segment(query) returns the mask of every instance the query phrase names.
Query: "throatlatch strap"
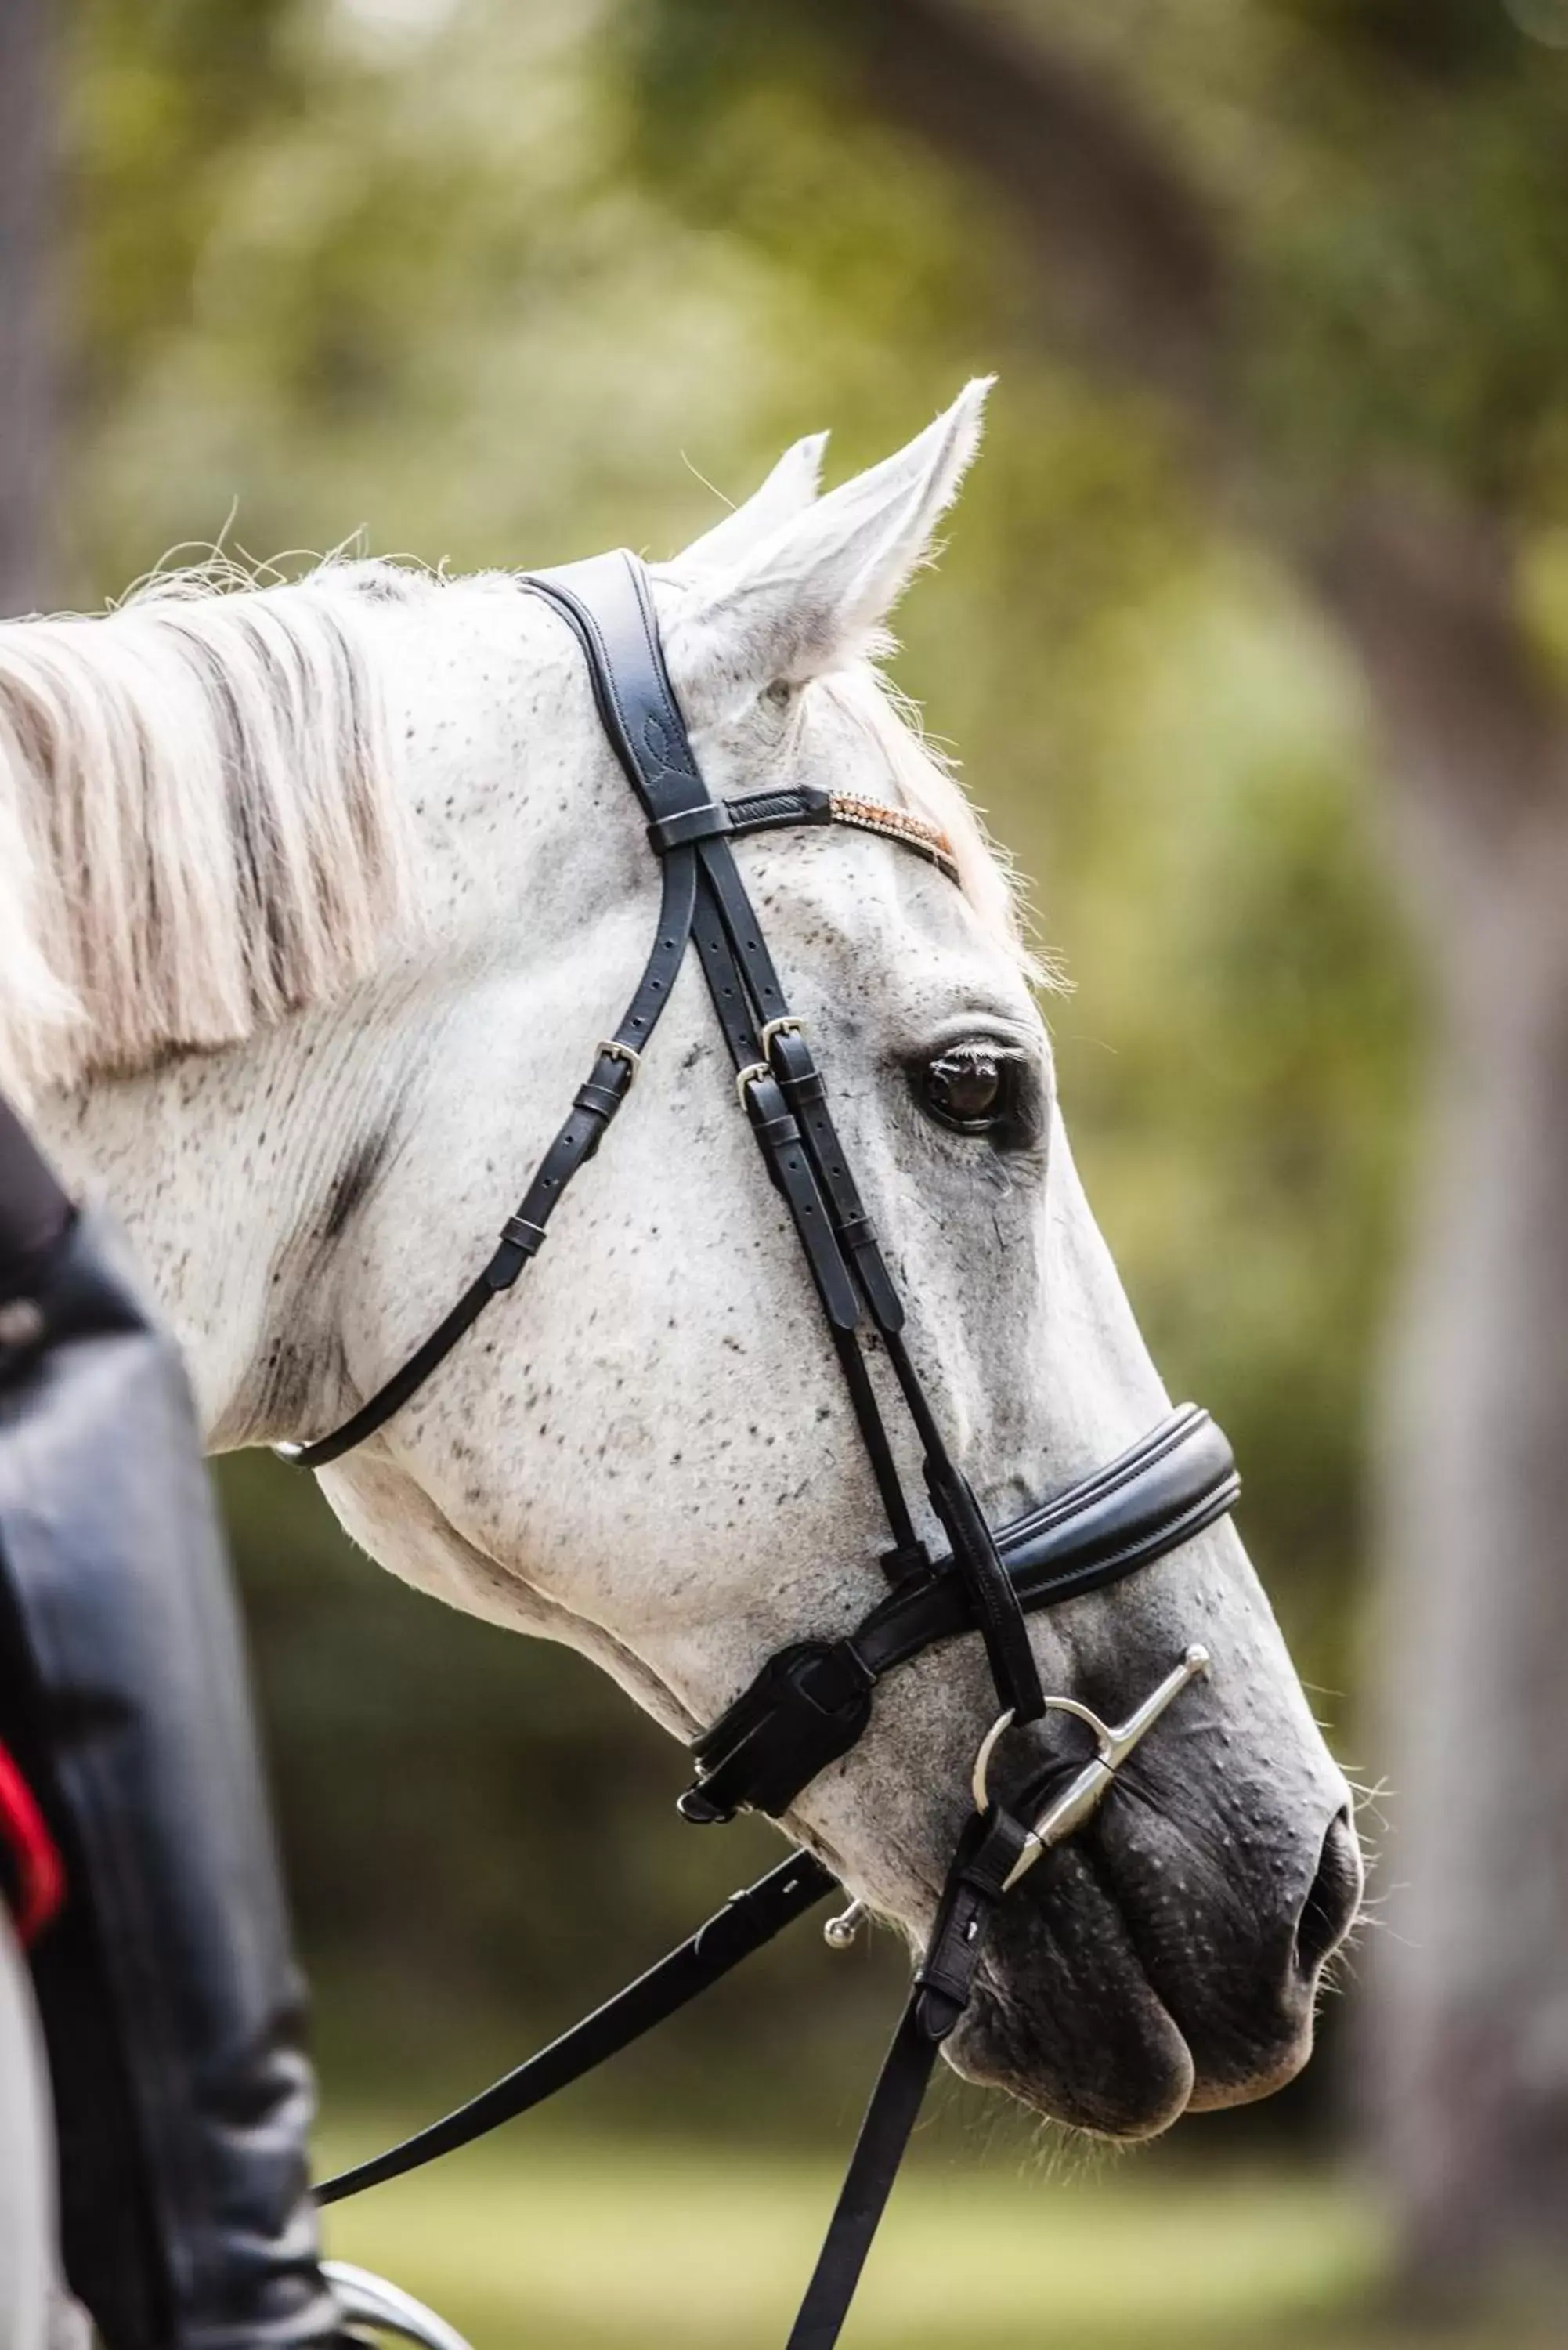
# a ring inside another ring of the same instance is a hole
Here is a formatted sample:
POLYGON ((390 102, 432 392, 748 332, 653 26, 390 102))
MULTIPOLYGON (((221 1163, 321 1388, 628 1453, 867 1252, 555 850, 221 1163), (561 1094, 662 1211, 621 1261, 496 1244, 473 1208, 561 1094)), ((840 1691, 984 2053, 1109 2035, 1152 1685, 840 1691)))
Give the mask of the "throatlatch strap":
POLYGON ((837 1888, 837 1879, 808 1853, 797 1851, 762 1879, 734 1896, 689 1939, 584 2020, 477 2096, 400 2144, 316 2187, 315 2201, 328 2206, 408 2173, 476 2140, 581 2078, 686 2005, 837 1888))
POLYGON ((397 1372, 338 1428, 314 1442, 274 1447, 289 1464, 310 1471, 327 1466, 377 1431, 415 1394, 499 1293, 510 1288, 544 1243, 551 1217, 574 1176, 592 1157, 631 1087, 644 1050, 668 1003, 690 938, 697 886, 696 853, 690 847, 664 859, 658 931, 633 995, 614 1034, 600 1044, 587 1077, 576 1095, 572 1109, 540 1163, 518 1208, 506 1222, 492 1257, 449 1313, 397 1372))

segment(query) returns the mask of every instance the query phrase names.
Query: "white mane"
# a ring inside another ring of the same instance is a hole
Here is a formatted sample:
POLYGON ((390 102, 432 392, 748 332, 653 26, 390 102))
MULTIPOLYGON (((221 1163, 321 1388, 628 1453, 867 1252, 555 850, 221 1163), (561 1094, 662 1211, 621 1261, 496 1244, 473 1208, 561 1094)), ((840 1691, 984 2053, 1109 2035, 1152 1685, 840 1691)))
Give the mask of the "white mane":
POLYGON ((161 577, 106 617, 26 619, 0 626, 0 1085, 24 1100, 36 1089, 69 1087, 96 1074, 134 1072, 183 1048, 227 1045, 366 975, 412 898, 405 816, 361 628, 362 595, 398 577, 381 566, 327 564, 299 584, 255 588, 224 569, 161 577))

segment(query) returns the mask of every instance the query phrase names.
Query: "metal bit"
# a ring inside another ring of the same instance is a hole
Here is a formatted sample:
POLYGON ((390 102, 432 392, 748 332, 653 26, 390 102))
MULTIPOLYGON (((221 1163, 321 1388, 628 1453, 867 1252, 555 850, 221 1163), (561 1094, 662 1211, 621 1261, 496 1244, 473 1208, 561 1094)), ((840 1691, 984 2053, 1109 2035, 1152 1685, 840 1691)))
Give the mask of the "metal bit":
MULTIPOLYGON (((1121 1724, 1108 1725, 1085 1706, 1074 1699, 1052 1697, 1045 1700, 1046 1709, 1065 1712, 1083 1721, 1094 1734, 1097 1751, 1033 1824, 1023 1851, 1002 1889, 1010 1890, 1047 1849, 1065 1840, 1088 1820, 1113 1783, 1116 1772, 1181 1690, 1209 1668, 1210 1655, 1200 1644, 1189 1646, 1181 1662, 1121 1724)), ((972 1783, 976 1809, 983 1812, 988 1805, 987 1778, 992 1753, 1013 1718, 1011 1711, 1000 1717, 982 1743, 976 1757, 972 1783)))

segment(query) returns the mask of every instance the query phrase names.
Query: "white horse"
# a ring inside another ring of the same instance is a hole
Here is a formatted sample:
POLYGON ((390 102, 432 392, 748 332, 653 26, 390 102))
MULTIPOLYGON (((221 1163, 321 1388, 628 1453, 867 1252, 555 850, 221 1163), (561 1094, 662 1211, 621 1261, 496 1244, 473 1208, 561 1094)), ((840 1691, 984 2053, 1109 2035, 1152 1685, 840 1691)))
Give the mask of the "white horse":
MULTIPOLYGON (((158 588, 103 619, 29 621, 0 630, 0 1081, 25 1087, 57 1160, 116 1208, 185 1347, 214 1450, 317 1436, 377 1388, 441 1315, 481 1263, 641 964, 657 904, 658 872, 566 628, 506 575, 452 580, 357 562, 266 588, 158 588)), ((961 888, 881 840, 831 829, 758 836, 737 850, 817 1050, 860 1183, 910 1310, 910 1343, 960 1461, 995 1523, 1123 1451, 1168 1405, 1074 1170, 1010 885, 954 781, 928 754, 871 661, 979 440, 981 385, 893 458, 818 498, 819 439, 791 449, 751 501, 652 577, 673 679, 712 793, 814 781, 934 817, 956 846, 961 888), (933 1113, 931 1063, 967 1039, 1002 1048, 1007 1078, 989 1132, 958 1132, 933 1113)), ((678 1737, 708 1723, 784 1642, 847 1629, 877 1595, 878 1503, 784 1211, 762 1175, 690 957, 645 1070, 607 1146, 566 1199, 540 1259, 379 1437, 322 1475, 338 1517, 392 1571, 462 1608, 583 1650, 678 1737)), ((1237 1534, 1225 1522, 1130 1581, 1032 1620, 1044 1685, 1123 1713, 1199 1638, 1214 1663, 1096 1824, 1005 1908, 951 2060, 1065 2122, 1121 2139, 1278 2088, 1309 2054, 1316 1984, 1360 1899, 1351 1809, 1237 1534)), ((927 1932, 992 1706, 977 1640, 930 1651, 879 1693, 871 1733, 799 1798, 784 1825, 917 1945, 927 1932)))

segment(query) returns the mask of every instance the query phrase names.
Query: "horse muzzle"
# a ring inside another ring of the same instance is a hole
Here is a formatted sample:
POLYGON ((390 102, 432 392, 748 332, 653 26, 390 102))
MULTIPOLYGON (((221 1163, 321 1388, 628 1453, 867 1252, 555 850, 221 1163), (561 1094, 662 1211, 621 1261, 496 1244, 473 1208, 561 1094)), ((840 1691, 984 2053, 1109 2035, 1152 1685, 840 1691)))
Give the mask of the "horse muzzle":
MULTIPOLYGON (((950 2059, 965 2076, 1002 2087, 1055 2120, 1123 2141, 1157 2135, 1185 2113, 1254 2101, 1284 2085, 1309 2060, 1323 1970, 1351 1931, 1361 1904, 1364 1870, 1343 1791, 1325 1785, 1288 1821, 1252 1804, 1250 1785, 1213 1792, 1188 1761, 1179 1788, 1163 1774, 1156 1741, 1075 1837, 1049 1851, 997 1915, 971 2008, 949 2044, 950 2059)), ((1088 1766, 1056 1763, 1054 1784, 1069 1792, 1088 1766)))

